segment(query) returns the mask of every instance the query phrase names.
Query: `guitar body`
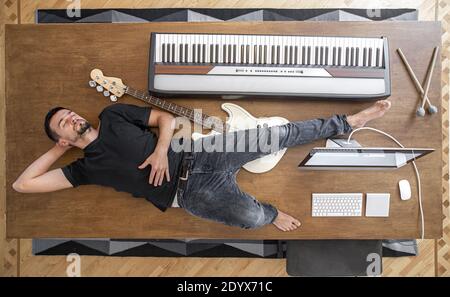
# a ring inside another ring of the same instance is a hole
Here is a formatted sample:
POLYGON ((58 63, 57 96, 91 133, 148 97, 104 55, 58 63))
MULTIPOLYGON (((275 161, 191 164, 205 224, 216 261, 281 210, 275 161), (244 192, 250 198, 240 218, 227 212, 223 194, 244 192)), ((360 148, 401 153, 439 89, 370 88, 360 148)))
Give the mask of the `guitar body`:
MULTIPOLYGON (((226 132, 231 132, 241 130, 257 128, 258 126, 263 127, 265 124, 269 127, 285 124, 289 122, 287 119, 280 117, 268 117, 256 118, 241 107, 235 104, 229 103, 224 103, 221 107, 228 115, 228 119, 226 123, 229 130, 226 132)), ((287 149, 283 149, 279 151, 247 163, 242 167, 251 173, 264 173, 274 168, 283 156, 287 149)), ((207 134, 193 133, 192 136, 193 140, 217 134, 219 132, 213 131, 207 134)))

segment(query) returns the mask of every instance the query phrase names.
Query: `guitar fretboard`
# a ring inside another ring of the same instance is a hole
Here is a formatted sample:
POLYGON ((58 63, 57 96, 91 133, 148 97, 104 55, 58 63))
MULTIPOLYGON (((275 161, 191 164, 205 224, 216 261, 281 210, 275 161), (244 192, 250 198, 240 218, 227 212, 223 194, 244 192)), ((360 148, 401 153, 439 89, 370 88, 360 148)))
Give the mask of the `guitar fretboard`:
POLYGON ((224 126, 223 122, 219 119, 215 118, 203 113, 197 112, 192 109, 181 106, 176 104, 153 96, 138 90, 134 89, 130 87, 125 88, 125 93, 143 101, 150 104, 158 107, 161 109, 177 115, 179 116, 186 117, 191 121, 209 129, 222 133, 224 130, 224 126))

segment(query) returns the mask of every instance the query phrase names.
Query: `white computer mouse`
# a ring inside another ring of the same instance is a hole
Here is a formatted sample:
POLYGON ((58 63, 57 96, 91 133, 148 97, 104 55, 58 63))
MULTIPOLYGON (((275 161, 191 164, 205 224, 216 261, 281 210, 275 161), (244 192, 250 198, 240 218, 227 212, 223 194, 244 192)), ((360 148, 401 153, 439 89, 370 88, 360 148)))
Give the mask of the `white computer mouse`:
POLYGON ((409 200, 411 197, 411 191, 410 182, 409 184, 408 180, 400 180, 399 183, 399 187, 401 200, 409 200))

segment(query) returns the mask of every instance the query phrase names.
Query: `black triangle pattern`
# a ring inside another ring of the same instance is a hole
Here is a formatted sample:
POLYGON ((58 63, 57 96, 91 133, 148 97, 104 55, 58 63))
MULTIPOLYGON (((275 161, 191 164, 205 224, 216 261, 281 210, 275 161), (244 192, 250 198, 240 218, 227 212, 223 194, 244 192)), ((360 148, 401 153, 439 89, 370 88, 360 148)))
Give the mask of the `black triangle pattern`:
MULTIPOLYGON (((211 9, 203 8, 195 9, 173 8, 156 8, 154 9, 82 9, 79 17, 69 17, 65 9, 47 9, 37 10, 36 17, 36 23, 54 23, 83 22, 84 19, 88 18, 89 22, 108 23, 113 22, 112 17, 105 17, 105 12, 117 11, 127 15, 137 17, 150 22, 156 21, 161 22, 169 21, 174 22, 178 21, 183 22, 188 21, 188 9, 198 14, 225 21, 248 15, 258 11, 262 11, 262 19, 259 21, 303 21, 312 19, 317 17, 340 9, 260 9, 256 8, 248 9, 211 9)), ((416 9, 380 9, 380 17, 365 9, 341 9, 346 13, 355 15, 355 19, 362 17, 377 21, 388 20, 404 15, 413 20, 417 20, 418 16, 416 9)), ((251 16, 248 20, 255 20, 251 16)), ((122 22, 120 19, 116 21, 122 22)), ((127 20, 122 21, 127 23, 127 20)))
MULTIPOLYGON (((122 239, 118 240, 109 240, 109 244, 115 243, 113 241, 129 242, 133 243, 138 242, 142 242, 142 244, 113 253, 95 248, 92 239, 88 247, 85 241, 69 240, 56 245, 52 244, 47 248, 43 248, 49 239, 32 239, 33 246, 40 245, 40 251, 33 254, 38 255, 67 255, 71 253, 76 253, 80 255, 115 256, 121 257, 128 256, 169 257, 242 257, 265 258, 285 258, 286 245, 284 241, 270 240, 263 241, 247 240, 240 240, 241 243, 249 243, 251 247, 245 246, 237 247, 231 246, 225 241, 214 240, 210 243, 204 241, 206 240, 187 242, 176 240, 126 240, 122 239), (255 253, 254 250, 264 250, 264 254, 255 253), (164 248, 161 243, 170 248, 164 248)), ((104 246, 105 239, 99 239, 99 246, 104 246)))

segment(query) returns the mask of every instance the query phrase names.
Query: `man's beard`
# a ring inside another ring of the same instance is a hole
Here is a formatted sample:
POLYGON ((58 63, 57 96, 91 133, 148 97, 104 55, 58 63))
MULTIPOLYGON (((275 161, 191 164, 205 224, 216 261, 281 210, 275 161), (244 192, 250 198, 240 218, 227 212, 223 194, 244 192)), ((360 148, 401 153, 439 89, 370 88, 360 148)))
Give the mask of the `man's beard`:
POLYGON ((77 130, 77 134, 81 137, 90 127, 91 129, 91 124, 89 122, 85 121, 81 123, 80 128, 81 129, 77 130))

